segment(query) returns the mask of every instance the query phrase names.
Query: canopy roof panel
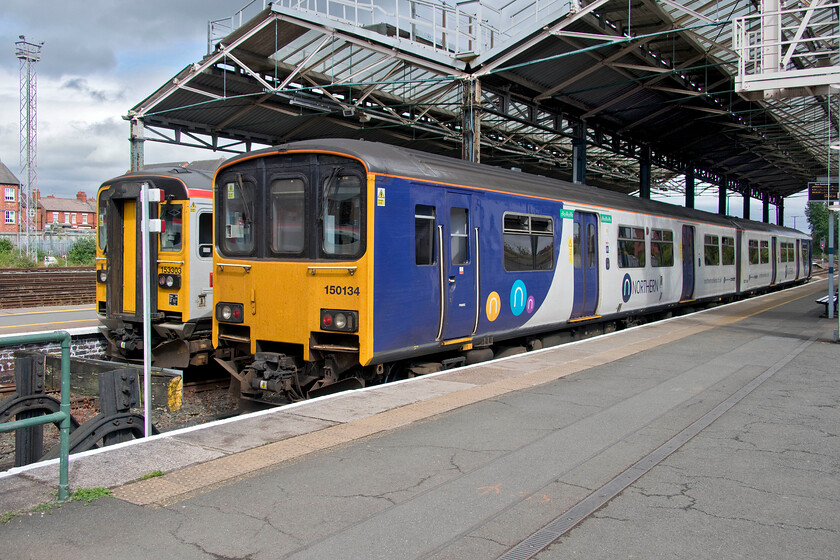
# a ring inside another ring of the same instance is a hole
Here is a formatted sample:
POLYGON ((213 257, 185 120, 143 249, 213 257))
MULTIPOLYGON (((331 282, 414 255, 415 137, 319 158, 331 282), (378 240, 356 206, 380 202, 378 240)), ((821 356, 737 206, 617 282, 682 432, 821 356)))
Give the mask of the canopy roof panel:
MULTIPOLYGON (((687 1, 619 0, 577 0, 445 3, 429 1, 326 0, 318 3, 284 0, 239 15, 236 25, 211 21, 211 31, 225 30, 212 38, 208 55, 185 69, 132 109, 127 117, 144 125, 146 140, 195 145, 232 153, 296 140, 344 137, 379 141, 457 157, 462 154, 465 111, 476 111, 480 119, 480 161, 566 179, 572 176, 574 138, 586 140, 586 182, 631 194, 639 189, 640 161, 650 161, 653 190, 680 190, 678 177, 693 168, 698 179, 775 202, 802 190, 827 171, 829 122, 826 90, 806 89, 796 98, 754 99, 734 92, 738 63, 733 46, 733 18, 757 13, 757 0, 687 1)), ((836 64, 837 42, 826 39, 824 47, 791 58, 792 68, 836 64)), ((835 116, 831 136, 837 137, 835 116)), ((796 34, 792 25, 782 33, 796 34)))

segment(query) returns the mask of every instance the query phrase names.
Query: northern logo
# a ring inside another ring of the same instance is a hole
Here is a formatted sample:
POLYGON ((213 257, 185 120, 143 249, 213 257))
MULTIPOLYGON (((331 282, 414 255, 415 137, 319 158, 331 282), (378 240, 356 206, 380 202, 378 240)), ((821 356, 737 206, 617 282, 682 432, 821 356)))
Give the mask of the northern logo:
POLYGON ((626 273, 622 281, 622 298, 625 304, 628 302, 632 295, 636 294, 655 293, 659 292, 660 282, 655 279, 647 280, 638 280, 634 282, 628 272, 626 273))

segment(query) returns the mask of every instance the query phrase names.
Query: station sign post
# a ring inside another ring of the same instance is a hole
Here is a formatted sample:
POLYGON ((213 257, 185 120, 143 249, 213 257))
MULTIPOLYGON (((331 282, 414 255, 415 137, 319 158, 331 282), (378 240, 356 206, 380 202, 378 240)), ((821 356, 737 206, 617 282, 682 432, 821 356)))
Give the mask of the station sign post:
MULTIPOLYGON (((162 194, 161 189, 154 188, 150 189, 148 183, 141 183, 141 215, 142 267, 143 325, 144 386, 144 431, 145 437, 152 435, 151 414, 151 303, 150 299, 151 289, 151 280, 150 245, 152 241, 151 233, 160 233, 162 229, 161 219, 149 219, 149 202, 161 202, 162 194)), ((157 242, 157 236, 153 240, 157 242)))

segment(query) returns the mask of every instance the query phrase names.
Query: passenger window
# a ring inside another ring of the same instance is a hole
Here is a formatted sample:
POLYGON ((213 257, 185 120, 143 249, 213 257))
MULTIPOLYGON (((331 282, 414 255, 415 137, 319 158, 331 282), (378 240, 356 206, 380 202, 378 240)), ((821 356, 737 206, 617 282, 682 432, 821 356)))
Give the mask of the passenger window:
POLYGON ((669 230, 659 230, 653 229, 651 232, 651 265, 654 267, 669 267, 674 265, 673 232, 669 230))
POLYGON ((436 208, 434 206, 420 205, 416 205, 415 210, 415 265, 431 265, 435 263, 435 245, 434 240, 436 208))
POLYGON ((271 235, 270 248, 275 253, 297 254, 303 251, 305 239, 305 189, 304 181, 299 178, 277 178, 271 181, 269 198, 270 210, 270 229, 271 235))
POLYGON ((633 268, 644 267, 646 262, 645 241, 645 235, 644 228, 640 228, 627 226, 619 226, 618 233, 619 268, 633 268))
POLYGON ((760 263, 759 254, 759 246, 757 240, 748 240, 748 253, 749 263, 753 265, 760 263))
POLYGON ((766 264, 770 262, 769 255, 769 241, 760 241, 760 264, 766 264))
POLYGON ((723 265, 735 265, 735 247, 734 238, 725 236, 721 238, 721 256, 723 265))
POLYGON ((254 222, 256 218, 254 210, 255 186, 254 182, 237 173, 235 177, 222 183, 221 192, 217 195, 220 200, 220 211, 221 230, 219 234, 220 240, 220 247, 224 253, 234 255, 246 255, 252 253, 254 249, 254 222))
POLYGON ((362 212, 362 182, 360 177, 356 175, 341 175, 341 168, 335 168, 339 170, 331 174, 325 181, 323 188, 322 206, 320 216, 323 226, 322 246, 324 253, 329 255, 348 256, 360 256, 363 247, 361 226, 362 212))
MULTIPOLYGON (((107 253, 107 235, 108 213, 107 211, 110 200, 99 200, 98 217, 98 241, 100 250, 107 253)), ((54 222, 58 222, 55 218, 55 212, 54 215, 54 222)))
POLYGON ((463 208, 450 208, 450 236, 451 264, 455 265, 466 264, 469 262, 469 245, 468 222, 468 210, 463 208))
MULTIPOLYGON (((503 216, 504 267, 506 271, 552 270, 554 265, 554 240, 553 219, 547 216, 543 216, 507 213, 503 216)), ((579 267, 581 257, 581 243, 579 226, 575 228, 575 261, 579 267)))
POLYGON ((706 266, 716 266, 720 264, 720 258, 719 237, 714 235, 704 235, 704 261, 706 266))
POLYGON ((183 219, 182 212, 183 208, 181 203, 174 203, 168 202, 160 205, 160 218, 164 224, 163 231, 160 235, 160 251, 176 252, 181 250, 182 242, 182 235, 183 219))
POLYGON ((581 268, 582 266, 581 232, 581 224, 575 221, 573 231, 573 246, 574 264, 574 268, 581 268))
POLYGON ((198 248, 198 253, 200 257, 207 258, 212 257, 212 213, 208 212, 204 212, 199 214, 198 215, 198 239, 199 243, 198 248))

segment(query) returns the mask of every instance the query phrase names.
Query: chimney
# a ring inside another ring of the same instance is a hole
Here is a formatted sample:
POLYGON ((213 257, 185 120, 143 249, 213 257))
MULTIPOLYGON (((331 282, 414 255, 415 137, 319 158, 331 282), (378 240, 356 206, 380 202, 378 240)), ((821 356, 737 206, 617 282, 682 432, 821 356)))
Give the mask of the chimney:
POLYGON ((76 196, 77 200, 81 201, 82 202, 87 202, 87 196, 85 192, 81 191, 79 191, 76 196))

